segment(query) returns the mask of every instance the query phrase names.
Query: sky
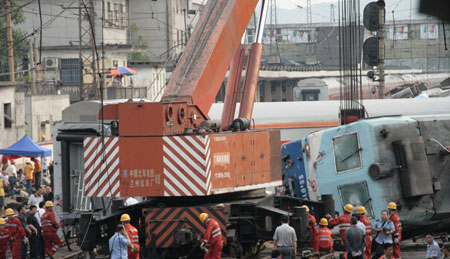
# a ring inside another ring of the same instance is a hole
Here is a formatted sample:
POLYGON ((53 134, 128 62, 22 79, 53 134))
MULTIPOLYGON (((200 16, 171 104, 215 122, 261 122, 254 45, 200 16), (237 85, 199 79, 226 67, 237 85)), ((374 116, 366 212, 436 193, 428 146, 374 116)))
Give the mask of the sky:
MULTIPOLYGON (((277 19, 279 24, 296 23, 306 23, 306 10, 307 0, 276 0, 277 6, 277 19), (298 6, 304 7, 300 9, 298 6)), ((423 19, 427 17, 418 13, 418 7, 420 3, 420 0, 386 0, 386 20, 393 20, 393 15, 395 20, 423 19)), ((335 16, 337 20, 337 10, 338 0, 311 0, 312 6, 312 23, 323 22, 331 22, 331 4, 334 4, 335 8, 335 16)), ((360 0, 361 10, 369 3, 374 1, 372 0, 360 0)), ((269 21, 269 17, 267 17, 267 22, 269 21)))

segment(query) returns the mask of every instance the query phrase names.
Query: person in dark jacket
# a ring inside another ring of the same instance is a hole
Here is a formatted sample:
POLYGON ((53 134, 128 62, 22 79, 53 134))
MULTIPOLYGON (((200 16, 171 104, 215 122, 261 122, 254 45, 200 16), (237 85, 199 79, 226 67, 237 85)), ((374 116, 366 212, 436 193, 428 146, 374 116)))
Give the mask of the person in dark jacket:
POLYGON ((358 220, 356 217, 352 217, 350 221, 351 225, 351 227, 350 228, 346 230, 345 237, 345 241, 347 254, 347 258, 350 259, 364 259, 364 254, 366 245, 365 232, 357 226, 358 220))

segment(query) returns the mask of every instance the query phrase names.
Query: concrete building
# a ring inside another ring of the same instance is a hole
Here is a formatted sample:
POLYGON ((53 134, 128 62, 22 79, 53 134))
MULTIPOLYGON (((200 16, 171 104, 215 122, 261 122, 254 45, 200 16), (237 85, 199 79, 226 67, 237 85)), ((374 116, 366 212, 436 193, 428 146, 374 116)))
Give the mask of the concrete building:
MULTIPOLYGON (((165 62, 170 64, 174 64, 178 56, 183 50, 197 20, 199 15, 196 11, 202 6, 198 1, 186 0, 167 0, 163 1, 159 0, 154 1, 142 0, 129 1, 129 11, 132 16, 129 23, 134 24, 137 32, 133 35, 131 40, 135 42, 141 41, 149 45, 143 52, 142 50, 142 54, 148 57, 147 61, 156 62, 165 62)), ((135 61, 142 61, 140 60, 132 60, 135 61)))
MULTIPOLYGON (((128 0, 109 0, 105 1, 95 0, 83 0, 87 4, 92 3, 94 11, 87 14, 81 1, 63 0, 56 2, 48 0, 42 0, 41 4, 43 24, 41 32, 40 27, 40 20, 38 2, 34 2, 24 7, 25 22, 16 26, 30 35, 34 34, 37 39, 42 32, 42 46, 36 46, 34 51, 35 59, 31 66, 36 65, 38 83, 40 92, 58 91, 64 93, 70 94, 71 101, 78 101, 82 96, 80 84, 81 80, 86 84, 93 84, 93 67, 98 71, 107 71, 115 66, 127 66, 129 54, 133 51, 129 36, 129 29, 128 0), (92 56, 97 56, 99 61, 98 66, 92 64, 92 56), (97 47, 96 53, 90 46, 90 42, 95 40, 97 47), (92 31, 88 18, 92 19, 92 31), (40 54, 42 64, 38 66, 40 54), (80 5, 83 10, 80 15, 80 5), (82 21, 80 27, 80 16, 82 21)), ((19 0, 18 5, 23 4, 30 1, 19 0)), ((91 86, 96 91, 97 87, 91 86)))
POLYGON ((16 92, 16 88, 21 88, 21 85, 10 83, 12 82, 0 82, 0 107, 1 111, 0 118, 0 148, 4 148, 14 143, 26 134, 34 141, 50 140, 52 137, 54 123, 61 120, 62 110, 70 106, 69 95, 29 95, 24 92, 16 92), (41 138, 45 135, 44 139, 41 138))

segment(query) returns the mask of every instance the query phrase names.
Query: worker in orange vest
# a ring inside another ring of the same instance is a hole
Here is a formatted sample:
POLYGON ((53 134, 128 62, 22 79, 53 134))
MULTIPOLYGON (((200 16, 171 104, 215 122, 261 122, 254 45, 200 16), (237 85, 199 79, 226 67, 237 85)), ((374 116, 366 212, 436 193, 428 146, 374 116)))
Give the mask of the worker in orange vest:
POLYGON ((26 191, 30 196, 31 194, 32 188, 31 190, 33 178, 34 167, 30 161, 27 161, 25 166, 24 171, 26 182, 26 191))
POLYGON ((311 232, 311 239, 307 245, 309 247, 314 249, 312 250, 316 252, 319 251, 319 231, 316 226, 317 222, 315 217, 309 213, 310 211, 308 206, 306 205, 300 206, 304 208, 308 214, 309 221, 309 225, 311 232))
POLYGON ((322 251, 331 252, 335 250, 333 250, 333 246, 332 231, 327 227, 328 225, 328 221, 326 218, 322 218, 319 223, 320 227, 319 232, 319 250, 322 251))
POLYGON ((128 259, 139 259, 139 253, 140 249, 139 238, 138 230, 133 226, 130 223, 131 219, 129 215, 130 214, 122 214, 120 220, 125 227, 125 231, 126 231, 129 237, 131 242, 134 246, 128 246, 128 259))
POLYGON ((350 220, 352 216, 353 208, 352 204, 348 204, 344 206, 344 214, 339 216, 338 218, 334 219, 328 213, 326 216, 328 219, 329 223, 332 227, 339 226, 339 231, 343 246, 346 247, 345 240, 345 232, 350 226, 350 220))
MULTIPOLYGON (((5 182, 1 177, 0 179, 0 215, 3 216, 4 214, 5 198, 5 192, 4 188, 5 186, 5 182)), ((12 190, 12 187, 11 185, 11 189, 12 190)), ((11 193, 13 192, 11 191, 11 193)))
POLYGON ((17 217, 14 217, 14 213, 13 209, 10 208, 6 209, 5 213, 8 218, 5 225, 7 231, 8 230, 9 231, 12 241, 10 242, 12 258, 15 259, 20 259, 21 257, 21 253, 20 253, 22 241, 23 240, 24 240, 26 244, 27 242, 26 234, 21 222, 20 221, 17 217))
POLYGON ((388 207, 390 214, 391 214, 390 219, 393 223, 395 227, 395 230, 393 234, 393 246, 394 254, 393 254, 396 259, 401 258, 400 244, 401 240, 402 227, 400 219, 396 212, 397 208, 397 206, 395 202, 390 202, 387 207, 388 207))
POLYGON ((36 191, 41 186, 41 182, 42 168, 41 162, 39 158, 36 158, 32 157, 31 160, 32 161, 34 162, 33 180, 33 181, 35 185, 36 191))
POLYGON ((44 205, 46 212, 42 215, 41 220, 45 249, 45 253, 51 258, 58 250, 63 244, 58 235, 57 234, 57 230, 59 227, 53 212, 53 208, 54 206, 52 201, 46 201, 44 205))
POLYGON ((365 225, 366 237, 366 243, 365 258, 371 258, 372 235, 372 227, 370 219, 366 216, 365 217, 366 211, 366 210, 364 206, 360 206, 356 209, 356 213, 359 217, 359 221, 365 225))
POLYGON ((201 213, 199 216, 200 221, 204 224, 206 224, 206 227, 204 239, 201 244, 201 248, 205 253, 204 259, 220 259, 222 251, 223 245, 222 235, 221 230, 219 223, 215 220, 210 218, 207 213, 201 213))
POLYGON ((8 246, 8 242, 12 242, 12 238, 9 231, 5 227, 6 223, 5 219, 1 218, 0 219, 0 259, 6 259, 6 254, 8 246))

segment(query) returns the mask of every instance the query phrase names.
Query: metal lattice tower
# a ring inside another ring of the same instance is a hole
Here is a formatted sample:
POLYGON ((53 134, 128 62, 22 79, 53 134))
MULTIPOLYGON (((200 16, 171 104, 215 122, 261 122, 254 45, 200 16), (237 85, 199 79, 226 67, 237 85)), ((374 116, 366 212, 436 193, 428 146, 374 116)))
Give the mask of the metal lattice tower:
POLYGON ((269 54, 268 63, 280 63, 281 61, 280 53, 278 44, 277 21, 277 5, 276 0, 270 0, 269 4, 270 12, 270 30, 271 34, 274 32, 275 42, 275 46, 273 46, 272 38, 272 34, 271 36, 270 34, 270 39, 271 39, 269 47, 270 51, 269 54))
POLYGON ((81 100, 96 99, 97 94, 96 87, 97 83, 94 38, 94 34, 90 27, 95 28, 94 0, 79 0, 79 50, 80 72, 80 96, 81 100))
POLYGON ((312 25, 312 15, 311 0, 307 0, 307 23, 310 28, 312 25))
POLYGON ((336 5, 332 4, 330 6, 330 17, 331 21, 329 22, 334 23, 336 21, 335 18, 335 6, 336 5))
MULTIPOLYGON (((307 53, 306 64, 309 65, 318 65, 319 63, 317 59, 316 52, 316 42, 315 35, 312 40, 308 43, 307 48, 307 53)), ((307 4, 307 24, 309 31, 311 35, 316 32, 315 31, 312 25, 312 13, 311 0, 306 0, 307 4)))

